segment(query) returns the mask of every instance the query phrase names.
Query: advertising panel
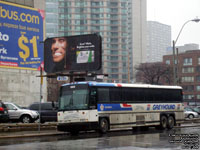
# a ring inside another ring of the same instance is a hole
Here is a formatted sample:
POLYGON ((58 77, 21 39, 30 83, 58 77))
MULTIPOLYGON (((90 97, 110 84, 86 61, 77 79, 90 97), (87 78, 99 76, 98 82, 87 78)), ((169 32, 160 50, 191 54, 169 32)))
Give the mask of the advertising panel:
POLYGON ((47 73, 51 73, 67 71, 92 71, 99 70, 101 67, 101 54, 102 56, 101 49, 101 38, 99 35, 95 34, 88 34, 86 35, 71 36, 65 37, 55 37, 46 39, 44 43, 44 68, 47 73))
POLYGON ((26 69, 33 70, 37 70, 40 68, 40 64, 43 63, 43 43, 39 42, 44 40, 44 11, 39 9, 28 7, 23 6, 11 3, 0 1, 0 67, 7 68, 26 69))

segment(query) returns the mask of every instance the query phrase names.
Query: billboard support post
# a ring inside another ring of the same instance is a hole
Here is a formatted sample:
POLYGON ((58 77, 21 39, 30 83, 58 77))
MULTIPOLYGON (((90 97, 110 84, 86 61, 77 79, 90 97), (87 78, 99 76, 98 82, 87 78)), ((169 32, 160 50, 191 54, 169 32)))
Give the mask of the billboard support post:
MULTIPOLYGON (((43 66, 44 68, 43 64, 40 64, 40 95, 39 108, 39 122, 38 129, 39 133, 41 129, 40 130, 41 118, 41 104, 43 97, 42 91, 43 81, 43 66)), ((38 43, 43 44, 44 44, 44 41, 41 41, 38 43)))
POLYGON ((106 77, 109 75, 107 74, 95 73, 81 72, 72 72, 68 73, 50 73, 45 75, 35 76, 38 77, 42 77, 53 78, 57 78, 59 76, 68 76, 70 79, 70 83, 73 82, 74 82, 75 77, 82 77, 80 78, 89 77, 102 76, 106 77))
POLYGON ((41 117, 41 104, 43 96, 42 93, 43 79, 43 69, 42 71, 43 67, 41 63, 40 68, 40 80, 41 78, 40 87, 40 97, 39 110, 39 122, 38 131, 40 131, 41 117))

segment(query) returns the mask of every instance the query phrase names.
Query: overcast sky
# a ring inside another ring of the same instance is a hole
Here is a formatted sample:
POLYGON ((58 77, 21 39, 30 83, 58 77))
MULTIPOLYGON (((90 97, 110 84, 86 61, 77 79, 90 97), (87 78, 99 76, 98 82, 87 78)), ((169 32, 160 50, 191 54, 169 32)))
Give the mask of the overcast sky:
MULTIPOLYGON (((172 40, 176 39, 181 28, 186 21, 193 19, 197 17, 200 18, 200 0, 147 0, 147 20, 150 21, 157 21, 164 24, 170 25, 172 30, 172 40)), ((190 43, 195 43, 200 45, 200 22, 198 23, 194 22, 190 22, 185 25, 177 42, 176 45, 182 45, 190 43)))

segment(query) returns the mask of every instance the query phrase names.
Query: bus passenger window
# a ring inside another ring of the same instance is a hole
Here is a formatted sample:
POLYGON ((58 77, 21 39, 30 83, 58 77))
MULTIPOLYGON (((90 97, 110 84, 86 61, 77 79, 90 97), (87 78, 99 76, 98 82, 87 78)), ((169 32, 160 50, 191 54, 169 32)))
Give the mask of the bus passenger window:
POLYGON ((110 97, 110 101, 113 102, 121 102, 122 101, 121 98, 121 88, 110 88, 109 91, 110 89, 110 94, 109 92, 110 97))
POLYGON ((97 95, 98 99, 98 102, 110 102, 109 89, 110 88, 98 88, 97 91, 98 92, 97 94, 98 96, 97 95))

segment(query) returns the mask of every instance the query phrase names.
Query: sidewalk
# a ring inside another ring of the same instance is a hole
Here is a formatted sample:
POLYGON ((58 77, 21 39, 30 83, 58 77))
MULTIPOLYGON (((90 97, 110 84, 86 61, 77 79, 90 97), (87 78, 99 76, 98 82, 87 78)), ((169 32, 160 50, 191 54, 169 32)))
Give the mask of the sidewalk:
POLYGON ((200 128, 200 123, 195 123, 191 122, 193 123, 187 123, 181 124, 182 125, 177 127, 181 128, 192 127, 198 127, 199 126, 200 128))
POLYGON ((0 139, 11 138, 20 138, 29 137, 42 136, 59 135, 68 134, 68 133, 57 131, 57 124, 55 123, 47 123, 43 124, 33 123, 28 124, 20 123, 4 123, 0 124, 0 139))

